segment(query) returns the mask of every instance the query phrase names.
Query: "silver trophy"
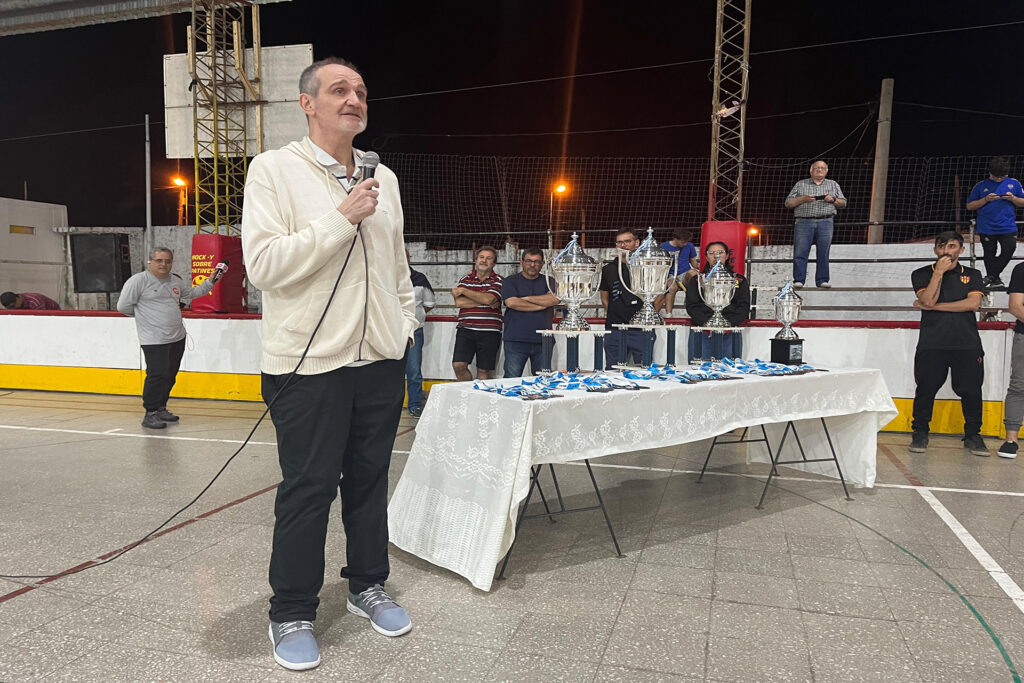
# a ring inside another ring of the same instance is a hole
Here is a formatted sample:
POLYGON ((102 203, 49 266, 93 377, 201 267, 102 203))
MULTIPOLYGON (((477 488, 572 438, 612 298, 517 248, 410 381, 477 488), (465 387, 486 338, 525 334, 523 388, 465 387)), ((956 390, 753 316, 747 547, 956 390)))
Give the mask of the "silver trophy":
POLYGON ((708 328, 721 328, 732 327, 722 314, 722 310, 730 304, 736 289, 736 277, 720 264, 716 264, 707 275, 697 274, 697 282, 698 292, 701 298, 708 307, 712 309, 713 315, 704 326, 708 328))
POLYGON ((775 339, 786 340, 795 340, 800 339, 796 332, 792 329, 792 325, 798 321, 803 299, 794 291, 793 282, 788 282, 774 299, 775 319, 782 324, 784 328, 775 335, 775 339))
POLYGON ((654 310, 653 303, 656 298, 668 290, 673 274, 674 260, 670 254, 658 246, 653 236, 653 228, 648 227, 646 238, 637 250, 632 253, 627 260, 631 286, 625 286, 625 280, 622 275, 622 259, 618 260, 619 278, 626 290, 643 301, 643 306, 630 320, 630 325, 664 325, 663 318, 654 310))
POLYGON ((579 310, 581 305, 592 298, 598 290, 601 271, 601 267, 598 261, 586 254, 578 242, 578 235, 574 232, 569 243, 548 265, 552 276, 546 280, 550 292, 552 279, 556 282, 557 290, 551 292, 561 301, 565 308, 565 314, 556 329, 566 331, 585 331, 591 328, 579 310))

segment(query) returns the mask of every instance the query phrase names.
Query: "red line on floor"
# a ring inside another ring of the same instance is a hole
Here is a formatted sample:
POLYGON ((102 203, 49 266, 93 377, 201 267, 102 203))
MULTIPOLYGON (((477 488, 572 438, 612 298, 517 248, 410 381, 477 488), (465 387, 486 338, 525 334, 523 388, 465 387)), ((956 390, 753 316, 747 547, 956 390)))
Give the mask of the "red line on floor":
POLYGON ((399 435, 400 436, 415 430, 415 427, 410 427, 402 431, 397 432, 396 435, 396 439, 399 435))
POLYGON ((879 444, 878 448, 884 453, 892 463, 904 476, 910 485, 923 487, 924 485, 920 480, 916 478, 907 466, 901 461, 897 457, 890 449, 887 445, 879 444))

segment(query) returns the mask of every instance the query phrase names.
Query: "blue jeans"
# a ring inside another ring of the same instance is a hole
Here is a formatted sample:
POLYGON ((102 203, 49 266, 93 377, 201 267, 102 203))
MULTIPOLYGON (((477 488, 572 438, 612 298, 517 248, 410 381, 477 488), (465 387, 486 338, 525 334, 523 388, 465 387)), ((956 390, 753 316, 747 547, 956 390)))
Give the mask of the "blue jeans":
POLYGON ((424 334, 422 326, 414 332, 414 345, 409 349, 405 372, 408 395, 408 406, 409 410, 422 408, 422 378, 421 365, 424 342, 424 334))
POLYGON ((793 280, 799 283, 805 283, 808 259, 812 242, 816 243, 816 259, 815 280, 816 286, 830 280, 829 265, 829 252, 833 235, 833 219, 831 217, 818 219, 808 218, 796 218, 794 232, 793 280))
POLYGON ((688 362, 692 363, 696 359, 704 360, 728 358, 742 358, 742 338, 741 333, 712 333, 695 331, 691 330, 688 347, 688 362))
POLYGON ((535 375, 539 370, 549 370, 553 342, 552 338, 545 337, 541 342, 534 342, 504 341, 504 365, 503 376, 507 378, 512 377, 522 377, 528 359, 530 361, 531 373, 535 375))
POLYGON ((626 336, 627 354, 627 363, 629 363, 631 355, 634 364, 642 364, 645 348, 649 339, 654 337, 654 332, 645 333, 641 330, 626 330, 614 329, 611 333, 603 337, 606 363, 604 368, 608 369, 620 362, 620 349, 623 337, 626 336))

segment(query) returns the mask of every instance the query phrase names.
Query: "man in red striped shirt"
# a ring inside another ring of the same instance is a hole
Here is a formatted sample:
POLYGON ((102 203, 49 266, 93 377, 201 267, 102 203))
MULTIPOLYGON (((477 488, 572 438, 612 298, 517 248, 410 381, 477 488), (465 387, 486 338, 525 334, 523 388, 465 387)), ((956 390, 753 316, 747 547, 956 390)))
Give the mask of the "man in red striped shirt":
POLYGON ((457 286, 451 290, 456 305, 459 309, 455 345, 453 356, 453 368, 458 381, 469 381, 473 378, 467 366, 476 357, 477 379, 490 379, 493 375, 500 345, 503 321, 501 305, 502 301, 501 293, 502 277, 493 272, 497 257, 496 248, 489 246, 481 246, 475 256, 475 269, 460 280, 457 286))

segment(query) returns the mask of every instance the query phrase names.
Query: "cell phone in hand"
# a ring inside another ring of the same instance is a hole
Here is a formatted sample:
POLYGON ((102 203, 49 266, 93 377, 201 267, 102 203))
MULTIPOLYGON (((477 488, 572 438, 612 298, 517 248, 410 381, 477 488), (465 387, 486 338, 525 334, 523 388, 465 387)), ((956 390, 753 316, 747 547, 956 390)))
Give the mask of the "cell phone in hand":
POLYGON ((814 197, 816 201, 823 201, 826 199, 826 195, 818 195, 814 197))

